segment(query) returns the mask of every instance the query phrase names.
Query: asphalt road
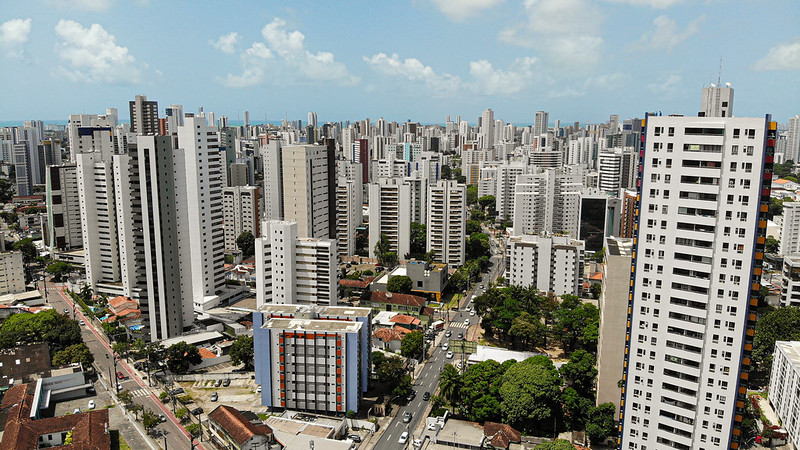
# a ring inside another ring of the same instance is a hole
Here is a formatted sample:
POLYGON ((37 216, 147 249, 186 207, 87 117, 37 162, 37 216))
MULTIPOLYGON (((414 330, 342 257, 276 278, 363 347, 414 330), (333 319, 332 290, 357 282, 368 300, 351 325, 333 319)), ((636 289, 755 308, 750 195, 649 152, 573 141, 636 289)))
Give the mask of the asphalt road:
POLYGON ((505 263, 503 256, 504 246, 501 239, 490 238, 492 256, 490 269, 481 282, 476 283, 460 303, 457 312, 450 313, 449 321, 446 321, 445 332, 450 329, 451 333, 450 339, 442 335, 440 345, 434 350, 432 355, 425 363, 420 375, 414 382, 413 388, 416 392, 416 397, 406 405, 400 406, 394 418, 383 431, 382 435, 374 445, 374 449, 394 448, 401 449, 405 448, 412 449, 413 440, 423 437, 413 433, 419 423, 424 420, 423 415, 429 403, 422 400, 424 392, 428 392, 433 396, 437 388, 439 375, 445 364, 449 363, 455 365, 459 362, 465 365, 466 355, 457 353, 450 359, 446 358, 447 351, 442 348, 442 344, 456 338, 460 332, 466 337, 467 327, 465 321, 469 318, 470 326, 478 324, 479 317, 470 315, 465 309, 468 305, 472 311, 472 299, 485 291, 480 286, 485 286, 503 275, 505 263), (400 437, 403 432, 409 432, 407 444, 399 444, 400 437), (405 412, 412 412, 412 420, 407 423, 403 423, 403 416, 405 412))
MULTIPOLYGON (((77 320, 83 320, 87 324, 82 327, 82 338, 94 356, 96 367, 108 384, 109 378, 113 379, 114 383, 119 382, 123 390, 127 390, 134 395, 134 401, 157 414, 164 414, 168 420, 155 428, 160 432, 161 436, 156 440, 162 448, 175 449, 188 449, 192 448, 189 435, 172 413, 158 398, 147 389, 147 380, 140 379, 135 371, 123 360, 118 360, 114 363, 113 354, 110 348, 101 337, 102 330, 98 331, 91 326, 88 318, 83 315, 79 308, 73 308, 72 301, 54 285, 48 282, 48 301, 56 310, 61 312, 66 308, 69 314, 77 320), (117 372, 122 372, 125 378, 121 380, 116 378, 115 367, 117 372)), ((200 442, 195 441, 195 448, 203 449, 200 442)), ((115 386, 109 385, 110 392, 114 390, 115 386)))

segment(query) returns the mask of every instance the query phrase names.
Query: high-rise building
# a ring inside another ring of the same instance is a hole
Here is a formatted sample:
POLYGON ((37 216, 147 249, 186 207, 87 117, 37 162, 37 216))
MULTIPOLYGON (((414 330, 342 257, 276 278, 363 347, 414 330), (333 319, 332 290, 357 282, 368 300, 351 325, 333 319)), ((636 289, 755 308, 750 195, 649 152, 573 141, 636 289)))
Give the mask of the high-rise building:
POLYGON ((582 288, 583 280, 584 253, 583 242, 564 235, 543 236, 529 235, 522 236, 511 236, 506 243, 506 271, 504 275, 510 285, 527 287, 532 286, 540 291, 557 295, 579 295, 582 288))
POLYGON ((645 120, 645 139, 641 168, 636 244, 633 250, 623 382, 620 449, 671 448, 681 449, 739 448, 740 431, 756 316, 749 310, 757 301, 765 242, 776 124, 768 118, 676 117, 649 116, 645 120))
POLYGON ((579 170, 573 173, 568 167, 559 170, 553 169, 544 170, 533 174, 520 174, 514 187, 512 224, 516 235, 565 233, 574 236, 578 235, 579 225, 580 197, 583 189, 582 174, 579 170))
POLYGON ((614 148, 601 151, 598 156, 599 178, 599 189, 604 192, 611 194, 617 193, 620 188, 627 189, 631 189, 635 187, 636 174, 637 170, 637 155, 633 148, 629 147, 627 148, 614 148))
POLYGON ((253 314, 255 380, 263 388, 261 394, 262 405, 279 408, 341 414, 349 410, 358 412, 363 394, 367 390, 371 366, 372 312, 370 308, 336 307, 299 307, 291 305, 265 305, 253 314))
POLYGON ((788 255, 796 253, 800 253, 800 202, 783 202, 783 218, 781 230, 781 234, 779 255, 788 255))
POLYGON ((546 134, 548 129, 549 117, 549 113, 544 111, 537 111, 535 114, 534 123, 532 131, 533 137, 537 137, 546 134))
POLYGON ((363 189, 361 164, 343 160, 338 160, 337 165, 336 206, 336 229, 338 253, 339 257, 355 255, 356 249, 355 243, 356 229, 362 225, 363 217, 363 189))
POLYGON ((786 160, 792 160, 795 164, 796 168, 800 163, 800 114, 789 119, 788 128, 786 149, 784 153, 786 160))
POLYGON ((333 306, 337 304, 338 293, 337 288, 337 275, 338 261, 336 240, 300 237, 297 223, 284 221, 263 221, 261 227, 261 236, 256 239, 255 245, 257 302, 259 306, 270 303, 279 304, 316 304, 333 306))
POLYGON ((725 87, 717 86, 713 84, 709 87, 703 87, 702 93, 701 109, 699 115, 701 117, 733 117, 733 112, 734 90, 728 82, 725 87))
POLYGON ((46 244, 50 251, 59 250, 63 251, 83 247, 79 194, 76 164, 67 164, 65 165, 56 165, 47 167, 46 185, 47 223, 46 244))
POLYGON ((255 237, 260 236, 260 222, 261 218, 259 210, 259 188, 251 186, 240 186, 224 188, 222 196, 223 202, 225 249, 228 252, 234 252, 239 251, 237 244, 237 238, 244 232, 249 231, 255 237))
POLYGON ((410 250, 410 228, 412 208, 411 186, 400 178, 380 178, 377 183, 369 184, 369 258, 375 258, 375 246, 384 234, 388 238, 390 251, 395 252, 398 259, 403 259, 410 250))
POLYGON ((445 263, 452 267, 460 267, 466 262, 465 242, 467 237, 466 232, 467 206, 466 199, 466 186, 459 184, 455 181, 442 180, 430 186, 427 206, 427 252, 433 252, 435 260, 445 263))
POLYGON ((130 120, 130 128, 131 132, 141 135, 159 135, 158 106, 157 101, 148 101, 146 95, 137 95, 134 100, 129 102, 130 120))
POLYGON ((480 140, 481 138, 480 148, 487 149, 494 147, 494 128, 495 124, 494 119, 494 114, 491 108, 489 108, 482 113, 480 128, 481 129, 480 140))

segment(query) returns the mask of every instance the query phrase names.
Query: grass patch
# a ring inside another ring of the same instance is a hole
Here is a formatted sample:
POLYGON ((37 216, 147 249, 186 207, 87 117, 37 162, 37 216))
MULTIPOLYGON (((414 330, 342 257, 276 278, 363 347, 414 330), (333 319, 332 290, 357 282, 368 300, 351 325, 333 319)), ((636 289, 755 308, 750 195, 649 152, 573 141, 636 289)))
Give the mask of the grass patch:
POLYGON ((110 440, 110 448, 113 450, 131 450, 131 448, 124 439, 124 437, 120 434, 119 430, 109 430, 110 440))
POLYGON ((264 413, 257 413, 257 415, 261 420, 265 420, 270 417, 270 414, 264 413))
POLYGON ((104 407, 106 409, 110 409, 115 407, 117 405, 113 404, 109 404, 104 407))

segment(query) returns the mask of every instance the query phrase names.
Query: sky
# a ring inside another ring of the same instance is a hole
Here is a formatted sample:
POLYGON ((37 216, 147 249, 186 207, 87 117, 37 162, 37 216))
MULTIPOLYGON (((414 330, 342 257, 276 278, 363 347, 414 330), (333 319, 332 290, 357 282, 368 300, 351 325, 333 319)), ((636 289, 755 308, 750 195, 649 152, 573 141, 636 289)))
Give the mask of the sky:
POLYGON ((169 104, 182 104, 187 112, 203 108, 237 121, 247 109, 252 120, 306 119, 309 111, 317 112, 320 123, 382 117, 400 122, 444 123, 447 115, 474 123, 485 108, 493 108, 496 120, 523 125, 532 123, 536 110, 548 111, 552 121, 591 123, 606 122, 610 114, 638 118, 648 111, 694 115, 699 110, 701 88, 717 81, 730 82, 735 90, 734 115, 760 117, 770 112, 779 123, 800 112, 800 3, 796 0, 530 0, 260 1, 203 2, 176 0, 0 0, 0 120, 67 120, 70 113, 103 114, 107 107, 118 107, 122 119, 128 116, 127 102, 139 93, 159 102, 161 113, 169 104))

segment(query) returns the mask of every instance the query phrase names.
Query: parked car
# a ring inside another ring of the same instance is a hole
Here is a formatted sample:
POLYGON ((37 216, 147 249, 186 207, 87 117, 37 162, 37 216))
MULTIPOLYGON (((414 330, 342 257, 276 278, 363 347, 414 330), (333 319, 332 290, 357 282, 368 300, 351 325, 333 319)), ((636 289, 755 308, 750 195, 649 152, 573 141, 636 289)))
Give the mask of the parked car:
POLYGON ((80 326, 84 326, 86 325, 84 320, 80 320, 79 323, 80 326))
POLYGON ((222 379, 218 379, 215 383, 214 386, 218 388, 222 385, 223 380, 222 379))
POLYGON ((216 402, 218 399, 218 394, 217 392, 213 392, 210 399, 212 402, 216 402))
POLYGON ((452 331, 451 330, 447 330, 445 333, 445 335, 448 339, 452 334, 452 331))
POLYGON ((411 412, 406 411, 403 415, 403 421, 404 423, 408 423, 411 421, 412 417, 413 416, 411 412))
POLYGON ((430 431, 436 431, 437 427, 435 422, 432 422, 427 425, 427 429, 430 431))
POLYGON ((231 382, 231 380, 226 378, 223 382, 222 386, 225 387, 226 387, 230 386, 231 382))
POLYGON ((423 395, 423 399, 424 401, 428 401, 430 399, 431 395, 429 392, 425 392, 423 395))
POLYGON ((167 421, 167 417, 163 414, 160 414, 159 417, 161 423, 162 421, 162 423, 167 421))
POLYGON ((421 439, 414 439, 413 444, 412 444, 414 448, 421 448, 423 443, 423 440, 421 439))
POLYGON ((80 414, 82 412, 80 408, 76 408, 73 410, 73 414, 80 414))
POLYGON ((346 437, 356 443, 358 443, 362 442, 361 438, 359 435, 355 434, 351 434, 346 437))
POLYGON ((262 391, 262 387, 260 386, 258 386, 256 390, 257 393, 261 393, 262 391))
POLYGON ((400 436, 399 440, 398 441, 399 444, 404 444, 407 442, 409 434, 408 432, 403 432, 400 436))
POLYGON ((68 308, 64 308, 63 310, 64 314, 67 314, 68 312, 68 308))
POLYGON ((170 391, 172 395, 176 395, 181 394, 185 392, 184 389, 179 387, 179 388, 172 389, 171 391, 170 391))
POLYGON ((462 340, 464 336, 463 337, 463 333, 459 333, 457 337, 458 340, 462 340))
POLYGON ((469 313, 470 316, 475 316, 475 311, 470 311, 470 315, 469 313))
POLYGON ((88 409, 95 409, 96 405, 95 400, 90 400, 88 404, 88 409))
POLYGON ((191 411, 192 414, 196 416, 202 414, 204 411, 202 407, 197 407, 191 411))
POLYGON ((448 351, 446 354, 446 358, 448 359, 452 359, 454 355, 452 351, 448 351))
POLYGON ((121 380, 124 380, 126 378, 124 374, 120 371, 118 371, 117 374, 117 378, 121 380))
POLYGON ((468 317, 464 322, 465 325, 469 326, 470 324, 470 320, 468 317))

